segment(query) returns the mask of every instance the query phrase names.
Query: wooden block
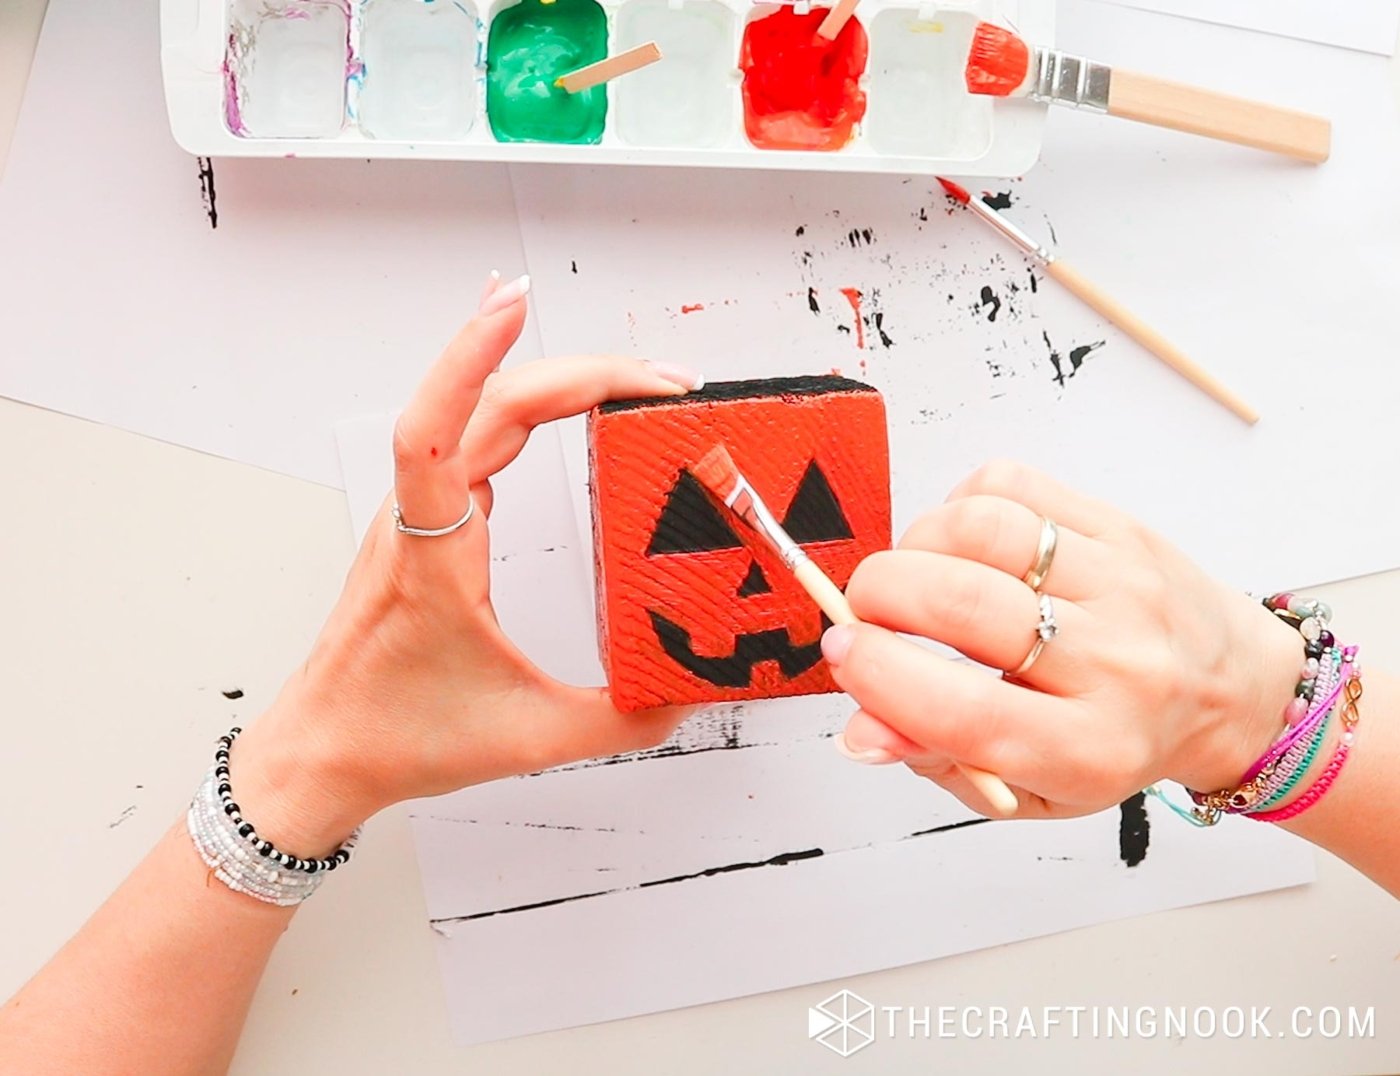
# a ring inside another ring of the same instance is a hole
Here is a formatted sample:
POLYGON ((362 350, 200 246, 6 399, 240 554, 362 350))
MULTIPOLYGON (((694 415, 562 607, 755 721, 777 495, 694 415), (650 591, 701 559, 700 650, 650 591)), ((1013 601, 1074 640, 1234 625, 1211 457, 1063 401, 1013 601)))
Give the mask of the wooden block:
POLYGON ((687 470, 721 442, 776 516, 838 586, 844 587, 860 559, 891 544, 888 440, 883 400, 872 387, 834 375, 716 383, 688 396, 610 402, 589 416, 590 477, 600 649, 616 705, 629 711, 671 704, 707 703, 828 692, 836 689, 820 652, 823 615, 775 554, 741 533, 738 525, 687 470))

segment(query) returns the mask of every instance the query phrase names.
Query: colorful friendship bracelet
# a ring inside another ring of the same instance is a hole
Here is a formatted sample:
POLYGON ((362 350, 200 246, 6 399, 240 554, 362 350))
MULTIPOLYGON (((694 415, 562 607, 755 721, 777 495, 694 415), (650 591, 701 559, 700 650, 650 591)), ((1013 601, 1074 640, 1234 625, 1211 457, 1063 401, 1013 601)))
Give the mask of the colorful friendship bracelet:
POLYGON ((1285 707, 1283 730, 1262 756, 1252 765, 1235 788, 1206 793, 1188 790, 1195 807, 1189 811, 1172 802, 1156 784, 1145 790, 1167 804, 1178 815, 1198 826, 1215 825, 1223 814, 1244 814, 1258 821, 1285 821, 1311 808, 1331 788, 1350 755, 1359 718, 1357 703, 1361 696, 1360 670, 1355 646, 1339 647, 1329 626, 1333 610, 1325 603, 1283 592, 1263 600, 1264 606, 1280 619, 1296 628, 1304 640, 1304 664, 1293 700, 1285 707), (1314 766, 1341 699, 1342 737, 1326 766, 1301 797, 1281 809, 1275 806, 1292 794, 1314 766))

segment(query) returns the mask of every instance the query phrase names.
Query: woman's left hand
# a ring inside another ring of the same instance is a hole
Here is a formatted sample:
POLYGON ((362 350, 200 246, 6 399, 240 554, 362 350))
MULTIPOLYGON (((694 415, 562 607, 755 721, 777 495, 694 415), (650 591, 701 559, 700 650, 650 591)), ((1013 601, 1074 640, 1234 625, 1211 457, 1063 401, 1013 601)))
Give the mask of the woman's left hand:
POLYGON ((500 629, 490 598, 488 518, 492 505, 491 478, 517 457, 535 426, 586 411, 609 398, 685 393, 700 381, 692 372, 631 358, 595 356, 541 361, 494 373, 521 331, 526 314, 523 282, 488 286, 481 312, 459 333, 426 377, 395 428, 395 496, 405 523, 418 528, 442 528, 462 518, 471 497, 477 512, 463 528, 436 538, 399 533, 386 502, 369 530, 340 598, 305 664, 288 682, 274 705, 234 746, 231 777, 245 813, 268 838, 305 855, 334 844, 372 813, 399 800, 440 794, 501 777, 545 769, 571 760, 638 749, 664 740, 688 711, 674 708, 619 714, 606 690, 561 684, 536 667, 500 629))

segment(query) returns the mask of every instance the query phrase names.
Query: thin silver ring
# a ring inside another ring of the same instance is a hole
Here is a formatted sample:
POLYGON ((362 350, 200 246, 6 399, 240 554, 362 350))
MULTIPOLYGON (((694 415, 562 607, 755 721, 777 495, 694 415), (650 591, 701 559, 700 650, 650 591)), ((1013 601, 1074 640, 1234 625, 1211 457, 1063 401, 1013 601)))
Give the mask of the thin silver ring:
POLYGON ((400 507, 397 502, 393 505, 392 514, 396 529, 401 533, 413 536, 424 537, 435 537, 448 535, 458 530, 464 526, 472 519, 476 506, 469 493, 467 511, 458 521, 447 526, 439 528, 421 528, 410 526, 404 522, 400 507))
POLYGON ((1035 630, 1036 634, 1029 652, 1023 661, 1014 669, 1005 674, 1008 679, 1016 679, 1024 675, 1035 663, 1048 643, 1058 635, 1059 628, 1054 615, 1053 601, 1048 594, 1039 594, 1039 619, 1035 630))
POLYGON ((1041 517, 1041 529, 1034 561, 1031 567, 1021 579, 1032 589, 1039 592, 1051 568, 1058 544, 1058 527, 1049 517, 1041 517))

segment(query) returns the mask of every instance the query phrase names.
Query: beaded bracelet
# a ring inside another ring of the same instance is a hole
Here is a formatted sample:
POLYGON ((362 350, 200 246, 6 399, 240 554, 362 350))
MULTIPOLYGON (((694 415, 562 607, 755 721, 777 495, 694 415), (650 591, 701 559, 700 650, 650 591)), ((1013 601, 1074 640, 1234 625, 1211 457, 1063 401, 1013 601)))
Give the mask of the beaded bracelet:
POLYGON ((236 727, 218 740, 214 761, 194 797, 186 816, 187 828, 201 858, 219 880, 232 889, 267 903, 288 906, 302 902, 318 888, 326 874, 348 861, 361 831, 357 828, 338 850, 323 859, 305 859, 277 850, 270 842, 260 838, 232 797, 229 769, 229 750, 242 729, 236 727))

